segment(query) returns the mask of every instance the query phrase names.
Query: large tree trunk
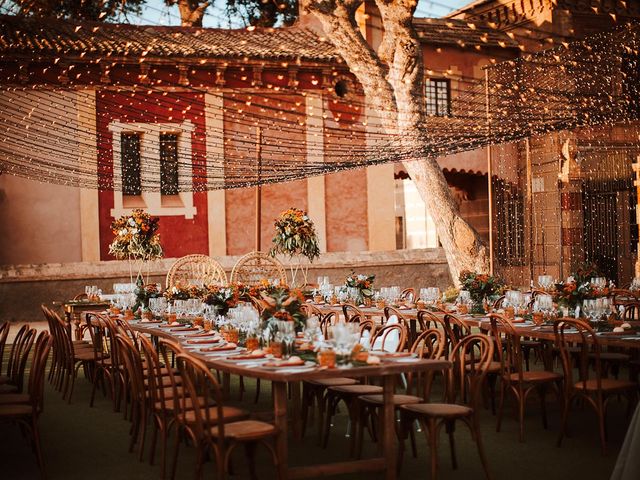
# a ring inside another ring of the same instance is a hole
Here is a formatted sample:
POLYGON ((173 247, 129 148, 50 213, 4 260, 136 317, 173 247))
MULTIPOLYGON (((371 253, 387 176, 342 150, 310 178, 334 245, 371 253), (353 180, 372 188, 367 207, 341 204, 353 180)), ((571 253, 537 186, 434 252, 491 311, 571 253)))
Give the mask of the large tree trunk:
POLYGON ((402 150, 415 153, 416 159, 404 162, 408 172, 425 202, 430 208, 440 241, 446 254, 452 278, 457 284, 459 273, 463 270, 489 272, 489 250, 475 230, 460 216, 460 212, 436 159, 419 157, 419 152, 426 151, 428 138, 425 123, 422 48, 412 24, 412 20, 417 2, 413 0, 375 0, 380 11, 384 29, 384 37, 377 53, 372 50, 362 35, 355 21, 355 11, 362 2, 358 0, 303 0, 300 5, 319 19, 326 34, 362 85, 370 107, 385 119, 383 127, 388 134, 393 135, 402 143, 402 150))

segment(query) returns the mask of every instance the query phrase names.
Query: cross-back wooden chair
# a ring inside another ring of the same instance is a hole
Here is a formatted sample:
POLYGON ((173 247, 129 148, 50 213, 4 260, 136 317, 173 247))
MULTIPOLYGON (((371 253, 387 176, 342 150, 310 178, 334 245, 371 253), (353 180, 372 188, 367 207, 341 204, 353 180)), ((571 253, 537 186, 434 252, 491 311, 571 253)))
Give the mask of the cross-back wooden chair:
POLYGON ((207 453, 211 452, 215 456, 217 471, 217 478, 224 479, 232 452, 240 444, 245 444, 251 477, 255 479, 255 448, 258 443, 265 445, 271 454, 274 465, 278 466, 278 456, 271 442, 277 433, 276 427, 272 424, 255 420, 248 420, 246 412, 224 405, 221 390, 215 377, 205 363, 189 354, 177 354, 176 363, 184 383, 183 405, 187 405, 190 409, 184 413, 184 417, 192 416, 193 420, 182 425, 183 429, 187 432, 197 452, 196 463, 196 479, 202 476, 202 466, 207 453))
POLYGON ((233 267, 230 279, 232 283, 241 283, 245 285, 257 285, 263 280, 276 280, 283 284, 287 284, 286 272, 283 265, 276 259, 263 252, 255 251, 242 256, 233 267))
POLYGON ((496 431, 500 431, 503 414, 505 398, 509 392, 517 403, 519 426, 519 440, 524 442, 524 416, 527 399, 533 391, 539 395, 542 416, 543 428, 547 428, 546 404, 545 397, 549 387, 554 388, 560 404, 562 400, 561 392, 562 388, 562 375, 555 372, 542 370, 532 371, 524 371, 524 354, 520 336, 509 320, 502 315, 491 313, 489 317, 491 322, 491 333, 496 343, 495 351, 501 366, 500 375, 500 396, 496 431))
POLYGON ((597 416, 602 453, 606 454, 607 448, 606 427, 605 423, 607 406, 610 399, 625 393, 628 403, 628 413, 630 413, 638 398, 637 384, 630 381, 609 378, 605 378, 602 373, 601 346, 594 330, 583 320, 565 318, 554 322, 554 331, 562 363, 564 375, 564 398, 561 430, 558 441, 559 446, 567 430, 568 417, 573 401, 579 399, 584 400, 595 412, 597 416), (577 355, 577 364, 578 378, 574 378, 574 367, 573 360, 577 355), (578 352, 572 344, 577 341, 578 352))
MULTIPOLYGON (((437 479, 438 461, 437 449, 440 430, 444 426, 449 438, 453 468, 457 469, 457 463, 453 433, 455 422, 460 421, 470 429, 472 437, 476 444, 486 478, 490 479, 490 475, 481 437, 480 427, 478 418, 481 390, 494 353, 494 342, 489 336, 482 334, 473 334, 465 337, 455 346, 449 355, 449 359, 454 365, 447 373, 447 403, 423 403, 403 405, 400 409, 403 416, 401 423, 403 430, 410 428, 413 421, 417 419, 420 423, 429 445, 431 460, 431 479, 437 479)), ((402 465, 404 442, 401 441, 398 459, 402 465)), ((407 438, 404 431, 401 438, 407 438)))
POLYGON ((205 285, 227 285, 227 275, 220 263, 207 255, 197 254, 193 254, 179 258, 170 268, 166 277, 166 288, 171 288, 179 284, 187 285, 194 280, 200 281, 205 285))

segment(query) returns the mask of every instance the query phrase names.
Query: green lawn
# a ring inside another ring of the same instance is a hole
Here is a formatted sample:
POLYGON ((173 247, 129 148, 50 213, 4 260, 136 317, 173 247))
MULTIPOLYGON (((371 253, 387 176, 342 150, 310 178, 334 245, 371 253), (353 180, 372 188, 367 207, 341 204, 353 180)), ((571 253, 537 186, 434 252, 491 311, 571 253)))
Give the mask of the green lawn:
MULTIPOLYGON (((482 433, 492 474, 494 479, 525 479, 548 480, 560 479, 601 480, 609 478, 629 420, 626 416, 626 402, 613 400, 608 417, 610 454, 601 456, 595 417, 589 409, 575 409, 570 419, 570 438, 566 438, 561 448, 555 447, 559 425, 559 412, 554 397, 549 396, 549 431, 542 428, 537 400, 533 398, 528 407, 524 443, 518 443, 516 422, 509 407, 500 433, 495 432, 495 419, 489 410, 481 410, 482 433)), ((80 374, 71 406, 61 400, 60 395, 47 384, 45 408, 40 424, 47 475, 51 480, 151 479, 160 477, 159 465, 149 466, 147 455, 144 463, 138 461, 137 454, 128 454, 129 424, 120 413, 113 412, 111 402, 99 394, 94 408, 89 408, 90 385, 80 374)), ((17 428, 4 423, 0 428, 0 479, 26 479, 39 478, 35 460, 17 428)), ((346 414, 344 409, 336 419, 328 449, 324 450, 316 445, 315 427, 311 428, 302 442, 290 441, 290 463, 296 465, 347 459, 349 439, 345 438, 346 414)), ((440 438, 440 478, 467 480, 484 478, 476 450, 465 427, 461 424, 456 432, 459 469, 452 471, 446 436, 440 438)), ((422 434, 417 432, 419 456, 415 459, 406 455, 400 478, 405 479, 429 478, 427 449, 422 434)), ((242 404, 245 408, 260 412, 271 412, 269 388, 264 386, 259 404, 252 404, 254 380, 247 380, 248 391, 242 404)), ((193 479, 194 452, 188 447, 181 450, 177 479, 193 479)), ((259 451, 260 479, 276 478, 266 451, 259 451)), ((242 449, 237 449, 234 465, 236 470, 234 478, 243 479, 248 477, 242 449)), ((215 478, 213 463, 206 463, 205 478, 215 478)), ((367 456, 374 454, 374 444, 367 438, 365 448, 367 456)), ((362 474, 334 478, 363 478, 362 474)), ((231 397, 237 404, 237 392, 231 397)), ((379 479, 383 475, 369 475, 379 479)))

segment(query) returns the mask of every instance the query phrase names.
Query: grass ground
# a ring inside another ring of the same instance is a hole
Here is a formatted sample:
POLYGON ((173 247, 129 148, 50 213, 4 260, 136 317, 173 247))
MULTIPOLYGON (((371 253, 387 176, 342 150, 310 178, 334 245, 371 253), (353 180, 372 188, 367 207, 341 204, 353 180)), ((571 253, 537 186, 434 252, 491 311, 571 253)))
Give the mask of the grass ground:
MULTIPOLYGON (((517 423, 508 407, 500 434, 495 431, 495 418, 489 410, 481 410, 482 435, 492 475, 495 480, 560 479, 600 480, 609 479, 628 424, 625 401, 612 401, 608 417, 609 435, 609 455, 603 456, 600 452, 595 416, 588 408, 574 410, 570 418, 570 437, 565 439, 561 448, 556 446, 560 420, 559 409, 553 396, 548 397, 549 430, 542 429, 538 400, 532 399, 527 410, 524 444, 518 441, 517 423)), ((145 462, 139 462, 137 455, 128 453, 129 424, 120 413, 113 412, 111 401, 99 395, 93 408, 89 407, 90 385, 81 375, 71 404, 62 401, 59 394, 47 384, 45 394, 45 410, 40 420, 40 425, 47 475, 50 480, 76 480, 153 479, 160 478, 160 469, 157 463, 151 467, 145 454, 145 462)), ((290 464, 299 465, 348 459, 349 439, 345 437, 347 413, 343 410, 335 419, 328 449, 317 447, 314 425, 302 441, 290 441, 290 464)), ((17 427, 0 423, 0 479, 10 480, 37 479, 39 475, 35 459, 17 427)), ((459 469, 452 471, 446 436, 441 435, 439 479, 471 480, 484 478, 475 446, 464 426, 460 425, 456 432, 459 469)), ((400 479, 429 479, 427 447, 423 435, 418 433, 418 457, 405 456, 400 479)), ((254 381, 246 380, 248 391, 242 406, 252 411, 271 412, 270 389, 264 385, 259 404, 252 403, 254 381)), ((194 449, 182 447, 180 454, 177 479, 194 478, 194 449)), ((257 456, 260 479, 276 478, 267 453, 262 449, 257 456)), ((236 480, 249 478, 242 449, 237 449, 234 463, 236 480)), ((365 447, 365 457, 375 454, 375 445, 368 438, 365 447)), ((215 478, 214 466, 210 462, 205 465, 205 478, 215 478)), ((362 479, 365 475, 344 475, 335 479, 362 479)), ((233 393, 231 402, 237 402, 237 393, 233 393)), ((379 478, 383 475, 367 474, 367 477, 379 478)))

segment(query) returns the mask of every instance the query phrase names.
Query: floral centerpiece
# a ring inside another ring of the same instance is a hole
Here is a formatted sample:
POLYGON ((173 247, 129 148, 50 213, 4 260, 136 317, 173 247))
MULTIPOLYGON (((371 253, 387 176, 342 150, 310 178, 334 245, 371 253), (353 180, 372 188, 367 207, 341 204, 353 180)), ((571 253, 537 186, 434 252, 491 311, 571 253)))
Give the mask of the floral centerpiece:
POLYGON ((230 308, 234 308, 238 305, 239 297, 239 291, 235 285, 230 285, 226 287, 215 285, 210 285, 205 287, 204 295, 202 299, 205 304, 213 306, 216 308, 216 313, 220 315, 226 315, 230 308))
POLYGON ((296 278, 299 271, 302 275, 302 285, 307 284, 308 272, 308 265, 302 263, 302 256, 311 262, 320 255, 318 240, 314 225, 312 221, 305 211, 295 208, 291 208, 282 212, 279 218, 275 220, 275 234, 272 240, 273 245, 270 251, 270 255, 285 254, 292 258, 297 255, 298 261, 291 265, 292 280, 291 285, 297 285, 296 278))
POLYGON ((505 288, 504 282, 500 279, 494 276, 465 270, 460 273, 459 278, 461 289, 469 292, 470 297, 473 302, 472 313, 485 313, 483 302, 491 297, 502 294, 505 288))
POLYGON ((143 313, 149 311, 149 300, 152 298, 156 298, 162 296, 157 284, 153 283, 148 284, 144 284, 142 277, 138 277, 136 281, 136 288, 134 292, 136 296, 136 302, 132 310, 136 313, 140 308, 143 313))
POLYGON ((573 310, 582 305, 583 300, 598 298, 608 296, 610 290, 606 287, 600 288, 591 283, 591 279, 598 276, 598 272, 596 268, 591 266, 585 266, 579 268, 570 275, 566 281, 557 283, 555 286, 554 298, 558 305, 568 308, 569 310, 573 310))
POLYGON ((121 260, 125 259, 129 261, 131 281, 133 284, 133 266, 137 265, 137 272, 136 279, 142 275, 142 267, 150 261, 162 257, 163 252, 158 231, 159 218, 154 218, 140 209, 136 209, 129 215, 120 217, 112 222, 111 229, 115 237, 109 247, 109 253, 121 260))
POLYGON ((301 291, 297 289, 292 289, 281 284, 280 286, 268 288, 260 291, 260 296, 258 299, 263 308, 261 316, 262 324, 263 329, 268 329, 274 333, 277 329, 275 321, 285 321, 294 322, 294 327, 297 333, 305 329, 306 316, 301 308, 304 298, 301 291))
POLYGON ((356 300, 356 303, 360 304, 364 303, 365 299, 370 299, 373 295, 373 283, 375 279, 375 275, 352 274, 345 278, 345 287, 350 288, 355 288, 358 293, 356 300))
POLYGON ((184 285, 178 284, 169 289, 165 290, 163 294, 167 300, 171 305, 176 300, 185 300, 201 298, 205 295, 206 291, 204 288, 193 285, 184 285))

